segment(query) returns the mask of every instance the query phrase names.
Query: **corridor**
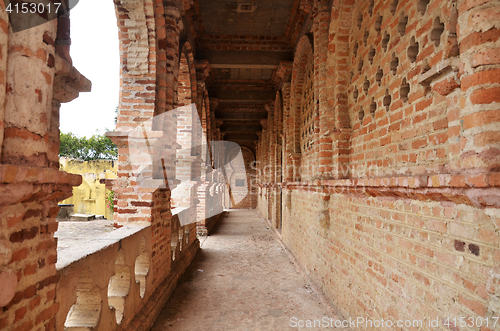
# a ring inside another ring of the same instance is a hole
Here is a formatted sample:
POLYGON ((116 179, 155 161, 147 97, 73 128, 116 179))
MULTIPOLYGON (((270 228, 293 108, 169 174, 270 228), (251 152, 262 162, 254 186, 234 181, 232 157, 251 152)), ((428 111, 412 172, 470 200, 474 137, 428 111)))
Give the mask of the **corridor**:
MULTIPOLYGON (((331 313, 320 301, 303 274, 291 260, 284 249, 255 210, 230 210, 221 220, 211 235, 201 240, 202 248, 187 271, 153 327, 151 331, 170 330, 204 330, 288 330, 301 329, 293 326, 308 320, 335 319, 340 318, 331 313)), ((308 330, 323 329, 319 328, 308 328, 308 330)))

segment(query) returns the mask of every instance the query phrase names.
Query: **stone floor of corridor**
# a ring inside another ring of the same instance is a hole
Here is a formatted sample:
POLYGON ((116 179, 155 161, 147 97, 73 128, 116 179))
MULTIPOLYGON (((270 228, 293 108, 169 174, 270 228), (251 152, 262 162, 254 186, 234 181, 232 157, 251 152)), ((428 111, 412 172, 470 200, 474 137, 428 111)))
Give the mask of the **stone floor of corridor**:
POLYGON ((326 308, 312 289, 307 279, 297 266, 293 263, 284 249, 255 210, 231 210, 219 222, 211 235, 200 239, 202 247, 151 330, 156 331, 167 330, 188 331, 226 330, 325 330, 325 327, 298 327, 293 325, 294 317, 299 321, 327 318, 340 319, 340 316, 333 313, 326 308))

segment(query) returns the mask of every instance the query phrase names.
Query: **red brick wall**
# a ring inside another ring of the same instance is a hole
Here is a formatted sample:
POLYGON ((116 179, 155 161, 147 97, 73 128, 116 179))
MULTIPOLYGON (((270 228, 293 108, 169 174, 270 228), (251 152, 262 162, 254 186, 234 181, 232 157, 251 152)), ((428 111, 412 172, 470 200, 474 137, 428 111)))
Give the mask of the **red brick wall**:
POLYGON ((282 234, 288 246, 305 267, 313 278, 333 301, 344 315, 354 317, 360 316, 375 319, 407 320, 454 316, 493 317, 497 312, 495 306, 498 299, 489 284, 495 283, 495 270, 500 252, 498 248, 499 240, 495 225, 500 221, 499 217, 471 206, 417 201, 409 199, 365 198, 360 195, 332 194, 327 205, 329 212, 329 226, 321 226, 318 215, 324 206, 324 193, 294 191, 290 203, 286 208, 282 234))
POLYGON ((273 145, 270 133, 278 127, 271 115, 258 143, 258 180, 261 187, 258 203, 259 212, 279 227, 278 187, 284 186, 282 198, 282 237, 286 244, 327 296, 346 317, 399 320, 441 320, 441 327, 447 317, 497 317, 500 297, 497 287, 500 260, 498 156, 498 102, 495 92, 500 80, 496 74, 498 63, 498 1, 479 2, 427 1, 335 1, 331 10, 325 10, 325 1, 316 1, 315 16, 309 28, 310 36, 302 36, 296 48, 290 85, 283 85, 284 133, 283 183, 262 173, 267 166, 278 170, 278 158, 266 151, 273 145), (297 147, 306 128, 299 111, 305 85, 304 76, 308 53, 314 57, 314 95, 317 115, 308 141, 315 147, 305 154, 297 147))

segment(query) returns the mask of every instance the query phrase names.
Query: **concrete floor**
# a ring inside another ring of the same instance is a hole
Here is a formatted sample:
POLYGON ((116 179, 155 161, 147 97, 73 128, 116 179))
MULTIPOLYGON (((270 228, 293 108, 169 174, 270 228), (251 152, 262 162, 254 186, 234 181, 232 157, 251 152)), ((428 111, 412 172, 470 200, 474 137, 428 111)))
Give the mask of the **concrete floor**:
POLYGON ((310 330, 343 329, 332 327, 307 327, 307 320, 320 320, 341 319, 331 313, 321 302, 308 283, 307 279, 290 259, 284 248, 279 243, 255 210, 230 210, 227 218, 221 218, 210 237, 201 238, 202 248, 187 271, 167 304, 163 309, 152 331, 169 330, 181 331, 234 330, 310 330), (300 319, 304 324, 303 328, 298 327, 300 319))

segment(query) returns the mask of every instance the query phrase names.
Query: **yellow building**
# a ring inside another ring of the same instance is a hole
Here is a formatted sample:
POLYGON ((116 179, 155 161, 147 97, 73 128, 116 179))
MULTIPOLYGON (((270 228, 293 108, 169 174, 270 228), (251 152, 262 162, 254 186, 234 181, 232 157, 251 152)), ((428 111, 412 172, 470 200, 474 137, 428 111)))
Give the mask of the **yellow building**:
POLYGON ((105 185, 100 183, 100 179, 112 179, 117 178, 117 162, 112 160, 106 160, 84 161, 67 158, 60 158, 60 170, 70 173, 82 175, 82 185, 73 188, 73 197, 60 202, 60 204, 74 204, 74 213, 92 215, 102 215, 109 220, 113 219, 113 213, 107 208, 108 202, 105 195, 111 191, 105 188, 105 185))

